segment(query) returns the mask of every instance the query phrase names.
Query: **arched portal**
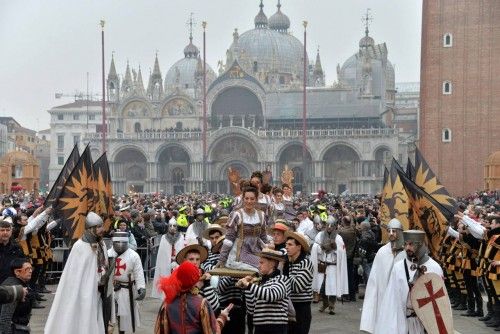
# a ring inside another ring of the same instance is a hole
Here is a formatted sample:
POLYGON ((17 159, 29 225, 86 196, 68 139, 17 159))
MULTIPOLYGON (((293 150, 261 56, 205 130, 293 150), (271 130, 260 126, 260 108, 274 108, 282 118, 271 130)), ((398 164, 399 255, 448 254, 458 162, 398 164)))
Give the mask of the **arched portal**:
POLYGON ((259 127, 263 125, 263 109, 260 101, 256 94, 247 88, 241 87, 230 87, 219 94, 215 99, 211 107, 212 123, 212 127, 215 128, 231 126, 254 127, 259 127))
POLYGON ((279 176, 286 167, 294 172, 293 189, 294 192, 300 191, 303 192, 308 190, 307 185, 311 177, 312 168, 311 167, 311 154, 307 149, 304 156, 303 146, 297 143, 289 146, 284 149, 279 155, 279 167, 278 172, 279 176))
POLYGON ((217 141, 211 149, 209 154, 212 165, 212 179, 214 182, 209 186, 210 191, 221 192, 223 193, 229 191, 227 173, 229 167, 233 168, 240 172, 241 178, 248 178, 251 172, 257 169, 258 163, 258 156, 256 148, 252 141, 245 137, 232 135, 217 141))
POLYGON ((335 193, 340 194, 347 190, 352 190, 352 184, 351 186, 352 179, 355 173, 356 162, 360 161, 360 158, 357 152, 352 148, 346 145, 341 144, 335 145, 328 149, 324 155, 325 175, 327 190, 335 193))
POLYGON ((114 163, 114 178, 118 193, 133 192, 145 192, 145 180, 149 177, 147 171, 147 160, 143 153, 135 148, 125 148, 116 155, 114 163))
POLYGON ((191 160, 187 151, 183 147, 176 145, 172 145, 163 148, 158 156, 158 175, 160 182, 160 190, 166 191, 168 193, 172 193, 177 194, 186 192, 186 183, 190 170, 190 162, 191 160))

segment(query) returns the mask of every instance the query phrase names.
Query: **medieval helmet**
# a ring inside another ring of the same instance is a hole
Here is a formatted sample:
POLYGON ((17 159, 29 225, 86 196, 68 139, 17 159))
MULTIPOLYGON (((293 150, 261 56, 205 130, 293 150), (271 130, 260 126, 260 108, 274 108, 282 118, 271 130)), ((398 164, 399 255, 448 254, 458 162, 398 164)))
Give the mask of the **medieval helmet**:
POLYGON ((427 247, 425 243, 425 237, 426 235, 424 231, 418 230, 408 230, 403 232, 404 242, 412 242, 415 247, 414 252, 414 257, 416 258, 411 260, 420 264, 426 262, 428 258, 428 251, 427 247))
POLYGON ((129 247, 129 237, 128 232, 114 232, 112 238, 113 248, 116 252, 119 255, 125 252, 129 247))
POLYGON ((326 220, 326 226, 329 227, 337 227, 338 223, 337 219, 333 216, 329 215, 326 220))
POLYGON ((394 218, 390 220, 387 226, 387 229, 398 229, 403 230, 403 228, 402 224, 398 219, 394 218))
POLYGON ((404 243, 403 228, 402 224, 398 219, 394 218, 389 221, 389 222, 387 226, 388 231, 392 230, 394 231, 396 235, 396 239, 392 241, 391 242, 391 247, 394 251, 398 251, 403 249, 404 243))
POLYGON ((90 211, 86 216, 85 227, 87 229, 94 227, 103 225, 103 221, 101 217, 97 214, 94 212, 90 211))

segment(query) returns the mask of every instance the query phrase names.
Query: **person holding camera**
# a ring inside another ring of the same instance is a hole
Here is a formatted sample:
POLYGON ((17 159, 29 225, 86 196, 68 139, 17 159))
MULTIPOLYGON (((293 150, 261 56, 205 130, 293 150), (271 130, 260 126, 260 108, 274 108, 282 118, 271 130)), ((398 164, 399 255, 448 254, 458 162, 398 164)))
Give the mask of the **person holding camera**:
MULTIPOLYGON (((35 299, 35 293, 28 288, 28 294, 22 301, 14 301, 10 303, 2 305, 0 315, 0 333, 5 334, 29 334, 30 332, 29 323, 31 316, 32 305, 35 299)), ((26 289, 33 273, 33 268, 28 258, 15 258, 10 265, 11 275, 3 281, 2 286, 22 285, 26 289)))

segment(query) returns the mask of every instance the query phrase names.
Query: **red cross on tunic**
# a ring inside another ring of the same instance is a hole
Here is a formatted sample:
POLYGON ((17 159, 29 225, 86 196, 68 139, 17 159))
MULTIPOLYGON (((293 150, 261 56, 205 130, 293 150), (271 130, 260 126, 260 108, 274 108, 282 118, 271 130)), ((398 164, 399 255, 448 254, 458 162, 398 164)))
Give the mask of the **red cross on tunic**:
POLYGON ((121 264, 122 260, 121 258, 116 258, 115 263, 116 263, 115 266, 116 271, 115 272, 115 276, 121 276, 120 269, 126 270, 126 265, 125 260, 122 266, 121 264))
POLYGON ((432 303, 433 310, 435 314, 435 318, 437 323, 439 334, 448 334, 444 321, 442 317, 438 306, 436 300, 445 296, 442 286, 438 291, 434 292, 433 287, 432 281, 430 280, 424 284, 430 297, 420 298, 422 299, 417 299, 418 305, 421 308, 427 304, 432 303))

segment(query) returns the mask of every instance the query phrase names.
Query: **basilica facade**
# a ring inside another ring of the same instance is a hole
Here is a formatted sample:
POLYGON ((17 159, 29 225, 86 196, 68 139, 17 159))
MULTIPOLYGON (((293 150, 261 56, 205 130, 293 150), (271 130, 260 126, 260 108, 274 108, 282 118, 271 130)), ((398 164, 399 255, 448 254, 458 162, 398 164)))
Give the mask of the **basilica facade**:
MULTIPOLYGON (((289 32, 290 21, 278 2, 277 11, 269 18, 265 13, 262 4, 254 20, 255 28, 242 33, 234 30, 232 43, 227 50, 224 62, 220 61, 216 71, 206 65, 206 104, 207 108, 206 163, 203 158, 203 90, 204 68, 198 47, 193 44, 192 34, 182 56, 163 76, 157 55, 145 88, 140 68, 137 72, 127 64, 123 80, 119 78, 113 58, 107 79, 108 119, 107 149, 115 193, 125 193, 130 191, 175 193, 206 190, 217 192, 229 192, 227 176, 229 168, 239 170, 241 177, 247 177, 255 170, 271 170, 275 184, 285 167, 294 171, 294 191, 314 192, 320 189, 335 193, 375 193, 381 190, 384 167, 393 156, 405 162, 407 149, 397 129, 391 126, 395 101, 395 87, 394 68, 389 60, 386 43, 376 44, 367 29, 353 55, 337 68, 337 82, 327 85, 318 50, 314 59, 304 58, 304 44, 289 32), (306 147, 304 150, 302 126, 304 81, 306 81, 307 113, 306 147), (304 60, 307 65, 304 79, 304 60)), ((85 143, 90 142, 95 157, 101 153, 101 133, 90 131, 80 139, 85 143)))

